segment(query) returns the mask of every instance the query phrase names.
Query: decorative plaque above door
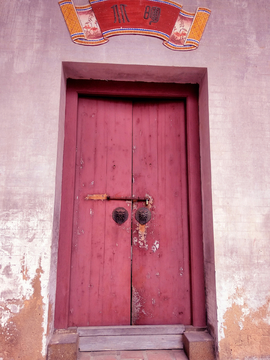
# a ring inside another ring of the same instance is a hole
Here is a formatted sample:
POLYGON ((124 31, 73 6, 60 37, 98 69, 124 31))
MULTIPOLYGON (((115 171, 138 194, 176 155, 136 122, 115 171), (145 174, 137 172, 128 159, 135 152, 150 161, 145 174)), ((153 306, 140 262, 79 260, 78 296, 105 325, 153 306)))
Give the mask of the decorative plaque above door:
POLYGON ((72 0, 60 0, 59 4, 65 20, 73 42, 84 45, 100 45, 106 43, 110 36, 128 34, 145 35, 157 37, 164 40, 163 44, 170 49, 175 50, 192 50, 197 48, 211 12, 209 9, 201 7, 197 9, 196 13, 191 13, 183 10, 181 5, 173 1, 167 0, 89 0, 89 4, 82 6, 75 6, 72 0))

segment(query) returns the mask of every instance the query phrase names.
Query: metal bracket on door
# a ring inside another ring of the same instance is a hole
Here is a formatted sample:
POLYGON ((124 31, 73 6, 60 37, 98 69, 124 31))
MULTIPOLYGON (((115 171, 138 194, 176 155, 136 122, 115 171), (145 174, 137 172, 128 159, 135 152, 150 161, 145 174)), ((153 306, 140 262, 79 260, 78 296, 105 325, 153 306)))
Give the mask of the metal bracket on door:
POLYGON ((102 200, 100 201, 109 200, 120 200, 124 201, 141 202, 145 202, 146 206, 149 204, 149 198, 144 198, 126 197, 112 197, 106 194, 95 194, 91 195, 87 195, 85 198, 85 200, 102 200))

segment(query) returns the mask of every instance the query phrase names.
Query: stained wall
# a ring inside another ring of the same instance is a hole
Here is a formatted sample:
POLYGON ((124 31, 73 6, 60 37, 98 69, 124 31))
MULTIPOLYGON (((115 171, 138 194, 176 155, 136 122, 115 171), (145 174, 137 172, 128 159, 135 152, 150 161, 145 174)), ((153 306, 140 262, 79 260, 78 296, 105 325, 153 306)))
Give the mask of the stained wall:
MULTIPOLYGON (((198 50, 188 52, 177 52, 165 48, 160 39, 131 35, 112 37, 107 44, 96 47, 79 46, 72 43, 56 0, 36 0, 18 1, 12 0, 1 4, 0 23, 0 85, 1 142, 0 191, 0 234, 1 238, 0 293, 1 326, 0 335, 0 358, 10 360, 15 358, 39 360, 45 358, 47 342, 53 329, 53 324, 62 163, 65 96, 65 77, 174 82, 196 82, 200 84, 201 145, 206 287, 209 326, 216 338, 220 360, 270 358, 270 284, 269 280, 270 264, 269 238, 270 234, 269 186, 270 170, 269 162, 270 114, 270 6, 267 0, 252 2, 245 0, 185 0, 181 3, 187 11, 195 11, 198 6, 205 6, 213 10, 198 50)), ((78 0, 74 4, 85 4, 78 0)))

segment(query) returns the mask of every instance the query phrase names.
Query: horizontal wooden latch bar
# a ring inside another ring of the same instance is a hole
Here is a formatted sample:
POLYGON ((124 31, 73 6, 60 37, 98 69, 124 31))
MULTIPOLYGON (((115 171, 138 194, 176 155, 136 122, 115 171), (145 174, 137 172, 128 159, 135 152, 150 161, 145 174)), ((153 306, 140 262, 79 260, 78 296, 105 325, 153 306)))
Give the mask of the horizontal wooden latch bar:
POLYGON ((146 202, 146 206, 147 204, 148 206, 149 198, 145 198, 125 197, 112 197, 106 194, 94 194, 90 195, 85 196, 85 200, 102 200, 100 201, 109 200, 119 200, 137 202, 146 202))

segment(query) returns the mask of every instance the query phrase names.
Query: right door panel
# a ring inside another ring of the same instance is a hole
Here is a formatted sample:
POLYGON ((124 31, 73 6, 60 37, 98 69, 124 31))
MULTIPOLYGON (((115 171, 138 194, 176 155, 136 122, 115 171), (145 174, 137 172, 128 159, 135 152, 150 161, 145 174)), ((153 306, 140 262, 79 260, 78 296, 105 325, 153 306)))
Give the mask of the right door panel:
POLYGON ((144 203, 135 203, 133 209, 132 244, 132 324, 191 324, 191 301, 190 278, 189 245, 187 172, 185 111, 185 101, 138 100, 133 103, 133 197, 150 197, 147 207, 151 212, 151 220, 144 225, 135 220, 136 211, 141 207, 145 207, 144 203))

